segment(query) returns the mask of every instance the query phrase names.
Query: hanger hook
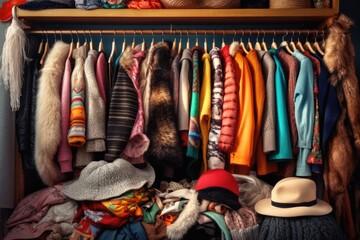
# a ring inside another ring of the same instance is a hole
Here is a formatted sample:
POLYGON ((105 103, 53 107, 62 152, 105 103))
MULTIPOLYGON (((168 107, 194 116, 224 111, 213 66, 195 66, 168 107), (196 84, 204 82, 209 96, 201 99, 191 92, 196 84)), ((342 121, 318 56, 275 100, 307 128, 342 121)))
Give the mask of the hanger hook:
POLYGON ((73 37, 72 30, 70 30, 71 43, 72 41, 73 43, 73 37))
POLYGON ((206 43, 207 40, 207 33, 205 29, 204 34, 204 39, 206 43))
POLYGON ((91 42, 93 41, 92 37, 91 32, 92 31, 88 30, 89 37, 91 42))
POLYGON ((263 32, 262 42, 265 42, 265 34, 266 34, 264 29, 263 32))
POLYGON ((104 41, 103 40, 102 35, 102 30, 100 30, 100 42, 104 41))
POLYGON ((308 38, 310 33, 309 34, 309 30, 307 30, 306 42, 308 42, 308 38))
POLYGON ((187 42, 189 42, 189 30, 187 30, 187 42))
POLYGON ((85 43, 87 43, 87 38, 85 30, 83 30, 83 32, 85 43))
POLYGON ((195 30, 196 38, 196 42, 198 42, 198 35, 197 30, 195 30))
POLYGON ((325 32, 326 31, 322 30, 322 44, 325 40, 325 32))
POLYGON ((215 30, 213 30, 213 43, 215 43, 215 30))
POLYGON ((294 30, 292 30, 291 42, 293 42, 294 32, 294 30))
POLYGON ((248 42, 252 41, 251 40, 252 30, 249 30, 250 32, 249 31, 248 42))
POLYGON ((244 30, 242 28, 241 32, 242 30, 242 34, 240 38, 240 42, 242 43, 243 42, 244 30))
POLYGON ((162 42, 164 42, 164 30, 162 30, 162 42))
POLYGON ((285 36, 289 35, 288 34, 287 28, 286 30, 286 34, 282 36, 282 40, 284 43, 285 39, 285 36))
POLYGON ((275 42, 276 32, 274 29, 274 34, 272 40, 272 42, 275 42))
POLYGON ((300 34, 301 34, 299 29, 298 31, 298 36, 297 41, 300 42, 300 34))
POLYGON ((223 43, 224 41, 224 39, 225 31, 223 31, 222 40, 223 43))
POLYGON ((57 41, 56 32, 56 30, 54 30, 54 37, 55 43, 57 41))
POLYGON ((257 35, 256 42, 258 42, 260 32, 259 31, 258 29, 257 31, 257 35))
POLYGON ((235 29, 234 30, 233 43, 235 40, 235 38, 237 33, 235 29))

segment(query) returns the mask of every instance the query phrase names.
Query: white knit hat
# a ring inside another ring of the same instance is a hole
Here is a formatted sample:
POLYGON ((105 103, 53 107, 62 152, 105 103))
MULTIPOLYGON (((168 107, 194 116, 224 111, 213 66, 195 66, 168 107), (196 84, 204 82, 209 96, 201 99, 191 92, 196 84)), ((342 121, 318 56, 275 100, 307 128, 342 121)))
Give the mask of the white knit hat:
POLYGON ((141 188, 146 184, 147 187, 151 187, 155 179, 155 173, 150 164, 147 164, 145 168, 141 169, 134 166, 129 162, 123 159, 119 158, 109 163, 105 161, 94 161, 90 163, 82 170, 78 179, 70 183, 64 185, 62 192, 70 198, 78 201, 85 200, 99 201, 119 196, 127 191, 141 188))

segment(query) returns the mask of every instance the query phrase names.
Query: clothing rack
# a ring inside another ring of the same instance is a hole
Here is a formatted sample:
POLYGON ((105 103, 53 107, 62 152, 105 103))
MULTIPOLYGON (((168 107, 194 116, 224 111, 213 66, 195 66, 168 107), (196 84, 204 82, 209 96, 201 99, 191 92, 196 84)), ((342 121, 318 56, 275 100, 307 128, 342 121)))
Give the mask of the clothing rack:
POLYGON ((221 34, 226 35, 233 34, 240 35, 238 34, 246 35, 244 34, 264 35, 268 35, 287 34, 285 35, 305 34, 309 35, 312 34, 316 34, 323 35, 327 30, 320 30, 308 29, 310 30, 302 29, 290 29, 292 30, 284 29, 225 29, 221 30, 217 29, 180 29, 148 30, 150 29, 142 30, 137 29, 131 30, 128 29, 124 30, 115 29, 111 30, 87 30, 83 29, 79 30, 61 30, 26 30, 27 33, 32 34, 75 34, 79 33, 90 34, 119 34, 130 35, 134 34, 147 35, 158 35, 160 34, 165 35, 188 34, 217 35, 221 34))

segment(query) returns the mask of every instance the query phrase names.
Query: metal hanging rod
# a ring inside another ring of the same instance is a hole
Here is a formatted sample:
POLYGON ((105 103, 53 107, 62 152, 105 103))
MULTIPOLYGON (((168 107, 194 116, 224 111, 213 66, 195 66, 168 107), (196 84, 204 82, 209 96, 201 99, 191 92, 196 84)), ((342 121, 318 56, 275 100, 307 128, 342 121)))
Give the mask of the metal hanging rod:
POLYGON ((183 29, 163 30, 117 30, 86 30, 82 29, 80 30, 27 30, 26 32, 30 34, 45 34, 43 33, 52 34, 74 34, 78 33, 95 34, 121 34, 132 35, 137 34, 141 35, 160 34, 164 35, 179 34, 214 34, 218 35, 239 34, 265 34, 269 35, 286 34, 324 34, 324 30, 320 30, 308 29, 310 30, 302 29, 275 29, 271 30, 267 29, 245 29, 241 30, 237 29, 233 29, 219 30, 220 29, 213 30, 209 29, 205 30, 204 29, 194 30, 195 29, 187 30, 183 29))

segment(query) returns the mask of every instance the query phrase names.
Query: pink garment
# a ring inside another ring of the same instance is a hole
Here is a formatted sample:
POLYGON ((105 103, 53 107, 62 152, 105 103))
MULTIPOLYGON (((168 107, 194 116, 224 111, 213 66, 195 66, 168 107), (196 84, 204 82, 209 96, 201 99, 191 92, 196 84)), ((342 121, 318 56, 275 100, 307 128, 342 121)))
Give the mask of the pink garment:
POLYGON ((73 158, 71 148, 68 143, 67 140, 68 131, 70 126, 70 110, 71 88, 71 79, 72 69, 70 59, 68 58, 65 63, 65 66, 63 78, 61 96, 61 140, 58 153, 58 161, 61 168, 61 173, 71 172, 73 171, 72 166, 72 160, 73 158))
POLYGON ((39 225, 35 223, 23 223, 18 225, 11 229, 5 237, 4 240, 26 239, 36 239, 40 237, 45 231, 52 231, 54 223, 48 222, 40 224, 39 225))
POLYGON ((52 187, 48 187, 33 193, 27 196, 20 201, 11 215, 6 224, 6 228, 11 228, 17 225, 24 223, 38 222, 44 217, 48 210, 51 205, 63 203, 69 199, 61 192, 63 185, 59 184, 52 187))
POLYGON ((107 61, 104 52, 99 52, 99 53, 96 64, 96 77, 101 96, 104 101, 106 107, 107 105, 107 94, 109 86, 108 85, 108 81, 107 76, 108 78, 107 71, 107 61))
POLYGON ((143 133, 144 127, 144 117, 143 108, 142 95, 139 87, 139 83, 140 65, 145 56, 145 52, 140 50, 137 47, 132 50, 134 55, 134 58, 132 64, 131 74, 130 78, 132 79, 134 86, 138 96, 138 110, 134 126, 132 130, 131 135, 125 148, 122 154, 123 158, 129 161, 133 164, 140 164, 145 162, 144 157, 144 152, 148 149, 150 142, 147 136, 143 133))

